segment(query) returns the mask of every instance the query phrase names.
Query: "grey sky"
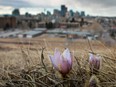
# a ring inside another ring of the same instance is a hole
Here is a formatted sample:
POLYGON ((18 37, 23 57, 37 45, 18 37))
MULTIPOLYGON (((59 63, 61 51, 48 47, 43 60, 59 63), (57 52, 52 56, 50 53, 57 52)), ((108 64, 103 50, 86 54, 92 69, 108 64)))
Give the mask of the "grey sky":
POLYGON ((116 0, 0 0, 0 14, 4 13, 6 12, 2 12, 5 10, 6 7, 6 10, 9 10, 9 13, 12 9, 17 8, 23 9, 24 10, 21 10, 25 12, 27 8, 28 10, 29 11, 33 12, 32 11, 32 9, 30 10, 28 8, 30 8, 36 9, 36 10, 34 10, 35 13, 37 9, 38 7, 38 9, 42 8, 41 9, 43 8, 50 9, 54 10, 52 9, 56 8, 60 9, 60 5, 63 4, 64 4, 70 9, 74 9, 75 11, 79 11, 83 10, 87 12, 86 13, 94 15, 115 16, 116 16, 116 11, 115 13, 116 5, 116 0))
POLYGON ((26 1, 24 0, 0 0, 0 5, 5 6, 11 6, 15 8, 30 7, 32 7, 32 5, 26 1))
POLYGON ((98 5, 104 7, 111 7, 116 6, 116 0, 77 0, 79 1, 75 0, 76 1, 81 3, 85 5, 98 5))

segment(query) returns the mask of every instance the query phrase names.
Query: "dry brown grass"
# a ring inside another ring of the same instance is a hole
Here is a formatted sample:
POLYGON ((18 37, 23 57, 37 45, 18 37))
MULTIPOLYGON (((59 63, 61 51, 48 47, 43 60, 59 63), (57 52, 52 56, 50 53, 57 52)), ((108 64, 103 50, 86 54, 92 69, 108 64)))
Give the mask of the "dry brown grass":
POLYGON ((96 76, 99 80, 98 86, 103 87, 116 87, 116 48, 115 46, 111 47, 106 46, 102 43, 98 41, 91 41, 89 44, 87 40, 67 41, 66 39, 52 38, 36 38, 32 40, 26 39, 22 40, 10 39, 1 39, 0 41, 5 42, 21 42, 20 44, 16 43, 12 44, 13 43, 2 43, 0 47, 0 87, 89 87, 88 85, 90 78, 90 71, 88 61, 88 53, 92 51, 96 53, 101 55, 103 60, 102 67, 98 74, 96 76), (54 50, 56 47, 62 51, 67 47, 71 50, 72 53, 74 53, 73 63, 73 67, 71 71, 68 75, 67 78, 63 79, 60 75, 52 66, 48 57, 49 54, 53 54, 54 50), (42 47, 45 47, 45 49, 42 54, 42 47), (24 42, 28 42, 28 44, 23 44, 24 42))

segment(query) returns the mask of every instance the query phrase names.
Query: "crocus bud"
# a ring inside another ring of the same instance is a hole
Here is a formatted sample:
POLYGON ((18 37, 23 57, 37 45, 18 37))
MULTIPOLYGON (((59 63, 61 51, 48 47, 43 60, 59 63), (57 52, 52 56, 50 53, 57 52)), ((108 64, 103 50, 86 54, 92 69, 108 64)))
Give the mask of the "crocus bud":
POLYGON ((96 74, 99 70, 101 67, 101 63, 102 61, 100 56, 92 54, 90 54, 89 61, 90 69, 93 74, 96 74))
POLYGON ((89 81, 89 87, 100 87, 99 84, 99 79, 94 75, 92 75, 89 81))
POLYGON ((65 76, 68 72, 69 74, 70 69, 71 71, 72 65, 72 57, 70 52, 68 48, 67 49, 66 48, 62 54, 61 54, 59 50, 55 49, 54 56, 51 55, 49 56, 52 63, 55 69, 59 71, 62 75, 63 76, 65 76))

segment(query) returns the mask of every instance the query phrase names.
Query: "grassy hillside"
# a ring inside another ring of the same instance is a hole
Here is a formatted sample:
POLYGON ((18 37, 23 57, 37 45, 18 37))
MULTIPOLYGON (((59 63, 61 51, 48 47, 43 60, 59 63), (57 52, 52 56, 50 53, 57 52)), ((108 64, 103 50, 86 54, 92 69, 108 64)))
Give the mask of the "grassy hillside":
POLYGON ((24 39, 0 39, 0 42, 2 42, 0 46, 0 87, 88 87, 91 76, 88 61, 90 52, 93 52, 100 55, 102 58, 102 66, 99 72, 96 76, 96 77, 98 81, 97 83, 98 87, 116 87, 116 46, 110 46, 110 47, 103 44, 102 42, 98 41, 94 41, 82 40, 70 41, 65 39, 55 38, 51 38, 47 37, 47 38, 24 39), (73 67, 71 71, 69 73, 66 78, 62 78, 59 72, 58 72, 54 69, 48 56, 49 54, 53 54, 55 48, 58 48, 62 53, 65 48, 69 48, 71 52, 73 55, 73 67))

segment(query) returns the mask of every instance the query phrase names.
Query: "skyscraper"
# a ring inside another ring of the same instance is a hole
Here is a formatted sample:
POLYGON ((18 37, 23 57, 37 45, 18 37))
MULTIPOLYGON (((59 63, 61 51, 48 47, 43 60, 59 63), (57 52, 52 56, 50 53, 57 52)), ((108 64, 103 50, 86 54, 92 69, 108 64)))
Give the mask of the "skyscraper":
POLYGON ((81 16, 85 16, 85 11, 81 11, 81 16))
POLYGON ((72 17, 74 16, 74 14, 73 10, 71 10, 69 11, 72 17))
POLYGON ((65 5, 61 5, 61 16, 65 17, 65 15, 67 11, 67 7, 65 5))

